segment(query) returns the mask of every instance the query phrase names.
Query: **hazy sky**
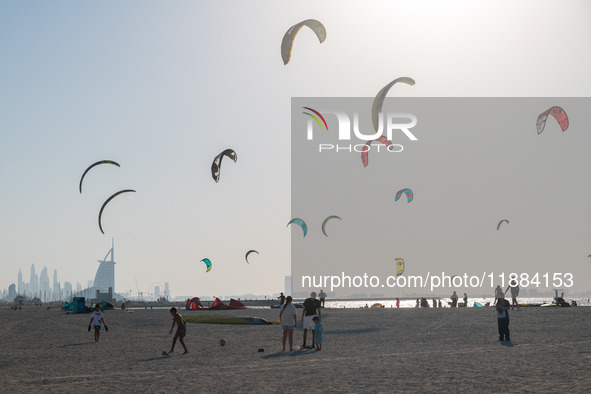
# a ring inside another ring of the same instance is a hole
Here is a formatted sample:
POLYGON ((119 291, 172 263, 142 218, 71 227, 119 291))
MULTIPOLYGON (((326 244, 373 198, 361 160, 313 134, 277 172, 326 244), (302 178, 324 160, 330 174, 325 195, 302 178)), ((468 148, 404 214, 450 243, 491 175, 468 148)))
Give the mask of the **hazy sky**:
POLYGON ((411 76, 418 84, 399 88, 393 96, 469 96, 584 97, 591 91, 591 3, 584 1, 337 1, 257 2, 145 1, 116 2, 4 2, 0 4, 0 183, 3 187, 0 208, 0 289, 15 282, 20 268, 28 282, 30 265, 59 270, 59 280, 86 283, 116 238, 116 291, 123 292, 138 287, 146 293, 154 283, 170 282, 172 295, 265 294, 283 290, 283 277, 290 272, 290 229, 284 228, 291 216, 290 177, 290 97, 373 97, 384 84, 399 76, 411 76), (320 45, 312 32, 303 28, 296 40, 290 63, 284 67, 280 54, 281 37, 292 25, 310 17, 324 22, 328 39, 320 45), (225 148, 236 149, 238 162, 224 161, 220 183, 213 182, 210 171, 212 159, 225 148), (138 190, 113 200, 103 214, 104 235, 98 230, 97 217, 102 202, 116 191, 128 188, 138 190), (101 159, 116 160, 122 167, 99 166, 86 175, 83 194, 78 193, 79 177, 87 166, 101 159), (207 275, 201 258, 209 257, 215 266, 207 275), (243 255, 251 248, 260 251, 246 263, 243 255))

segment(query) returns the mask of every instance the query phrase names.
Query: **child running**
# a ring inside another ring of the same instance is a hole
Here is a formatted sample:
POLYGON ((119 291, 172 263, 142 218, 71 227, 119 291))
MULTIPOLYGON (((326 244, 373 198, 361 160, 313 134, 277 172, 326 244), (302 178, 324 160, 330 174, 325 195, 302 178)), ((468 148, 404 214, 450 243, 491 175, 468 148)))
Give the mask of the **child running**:
POLYGON ((175 335, 173 339, 171 350, 166 354, 170 355, 173 352, 177 339, 178 338, 185 351, 181 354, 187 354, 188 352, 187 348, 184 342, 184 338, 186 333, 186 322, 178 312, 177 313, 177 308, 173 307, 170 309, 170 313, 173 317, 173 321, 172 326, 169 332, 169 336, 171 334, 176 323, 177 325, 177 330, 175 335))
POLYGON ((105 326, 105 330, 108 331, 108 328, 104 320, 102 311, 99 303, 95 305, 95 310, 92 312, 90 321, 88 327, 88 331, 92 330, 91 329, 91 325, 93 325, 95 330, 94 333, 95 342, 99 342, 99 338, 101 326, 103 323, 105 326))
POLYGON ((323 326, 318 316, 314 316, 313 321, 315 324, 313 329, 313 333, 315 341, 317 351, 320 351, 322 347, 323 330, 323 326))

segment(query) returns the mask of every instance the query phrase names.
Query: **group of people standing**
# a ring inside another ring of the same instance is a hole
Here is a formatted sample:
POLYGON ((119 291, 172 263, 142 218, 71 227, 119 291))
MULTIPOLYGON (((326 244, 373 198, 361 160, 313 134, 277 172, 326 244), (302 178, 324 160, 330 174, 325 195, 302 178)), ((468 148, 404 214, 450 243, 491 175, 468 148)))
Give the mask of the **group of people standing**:
MULTIPOLYGON (((326 296, 321 290, 320 296, 325 295, 319 300, 316 298, 317 294, 313 291, 308 298, 304 301, 301 319, 304 331, 302 348, 321 350, 322 346, 323 332, 323 326, 321 322, 321 307, 326 296), (312 331, 311 346, 307 346, 308 331, 312 331)), ((283 345, 282 351, 286 351, 286 342, 289 341, 289 350, 293 352, 293 332, 297 324, 297 315, 295 306, 293 305, 291 296, 286 296, 285 303, 280 308, 280 314, 279 316, 283 333, 282 345, 283 345)))

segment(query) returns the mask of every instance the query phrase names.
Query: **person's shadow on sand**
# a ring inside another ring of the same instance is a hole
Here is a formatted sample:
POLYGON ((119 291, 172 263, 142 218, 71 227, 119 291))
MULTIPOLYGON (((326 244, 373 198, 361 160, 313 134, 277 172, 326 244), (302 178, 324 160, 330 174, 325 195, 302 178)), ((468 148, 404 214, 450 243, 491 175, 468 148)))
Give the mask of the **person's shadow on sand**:
POLYGON ((76 346, 81 346, 93 344, 96 342, 84 342, 82 343, 78 343, 68 344, 62 345, 62 348, 64 348, 76 346))
POLYGON ((516 346, 516 344, 515 344, 510 341, 499 341, 502 346, 509 347, 511 348, 516 346))
POLYGON ((283 357, 296 357, 308 355, 316 353, 315 349, 301 349, 299 350, 289 351, 272 353, 261 357, 263 359, 271 359, 283 357))

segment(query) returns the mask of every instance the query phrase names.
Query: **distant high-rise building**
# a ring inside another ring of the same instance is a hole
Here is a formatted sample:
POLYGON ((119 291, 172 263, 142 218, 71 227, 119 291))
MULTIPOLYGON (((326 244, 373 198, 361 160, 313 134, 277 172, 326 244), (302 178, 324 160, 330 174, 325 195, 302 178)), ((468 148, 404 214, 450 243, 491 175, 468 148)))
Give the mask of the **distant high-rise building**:
POLYGON ((32 297, 38 297, 39 295, 39 281, 38 277, 35 272, 35 267, 33 263, 31 266, 31 273, 29 285, 29 295, 32 297))
POLYGON ((114 239, 112 242, 112 247, 107 254, 103 260, 97 260, 100 264, 95 276, 94 283, 95 290, 99 290, 106 293, 111 288, 113 292, 115 292, 114 279, 115 281, 114 268, 115 263, 114 258, 114 239), (107 258, 110 254, 110 260, 107 260, 107 258))
POLYGON ((169 299, 170 297, 170 292, 169 283, 167 282, 165 282, 165 293, 164 295, 166 299, 169 299))
POLYGON ((40 297, 43 301, 47 302, 49 300, 48 298, 51 294, 50 282, 47 269, 48 268, 44 267, 40 275, 39 280, 39 291, 41 296, 40 297))
POLYGON ((81 292, 82 288, 81 284, 78 281, 76 284, 76 291, 77 293, 81 292))
POLYGON ((92 280, 88 280, 87 282, 87 286, 88 288, 92 288, 94 285, 94 281, 92 280))
POLYGON ((67 282, 64 282, 63 290, 64 290, 63 298, 66 299, 70 299, 72 296, 72 285, 71 283, 66 281, 67 282))
POLYGON ((16 285, 14 284, 10 284, 8 290, 8 295, 7 297, 9 301, 13 301, 17 296, 16 289, 16 285))
POLYGON ((54 299, 59 299, 60 286, 58 280, 57 271, 58 270, 54 269, 53 276, 53 283, 52 287, 54 296, 54 299))
POLYGON ((284 291, 285 295, 291 295, 292 293, 292 276, 285 276, 285 281, 284 285, 285 287, 284 291))
POLYGON ((154 295, 155 299, 161 298, 160 297, 160 288, 159 286, 155 286, 154 289, 154 295))
POLYGON ((22 276, 22 272, 19 268, 17 287, 17 291, 19 295, 20 294, 24 295, 25 293, 25 284, 23 281, 22 276))

